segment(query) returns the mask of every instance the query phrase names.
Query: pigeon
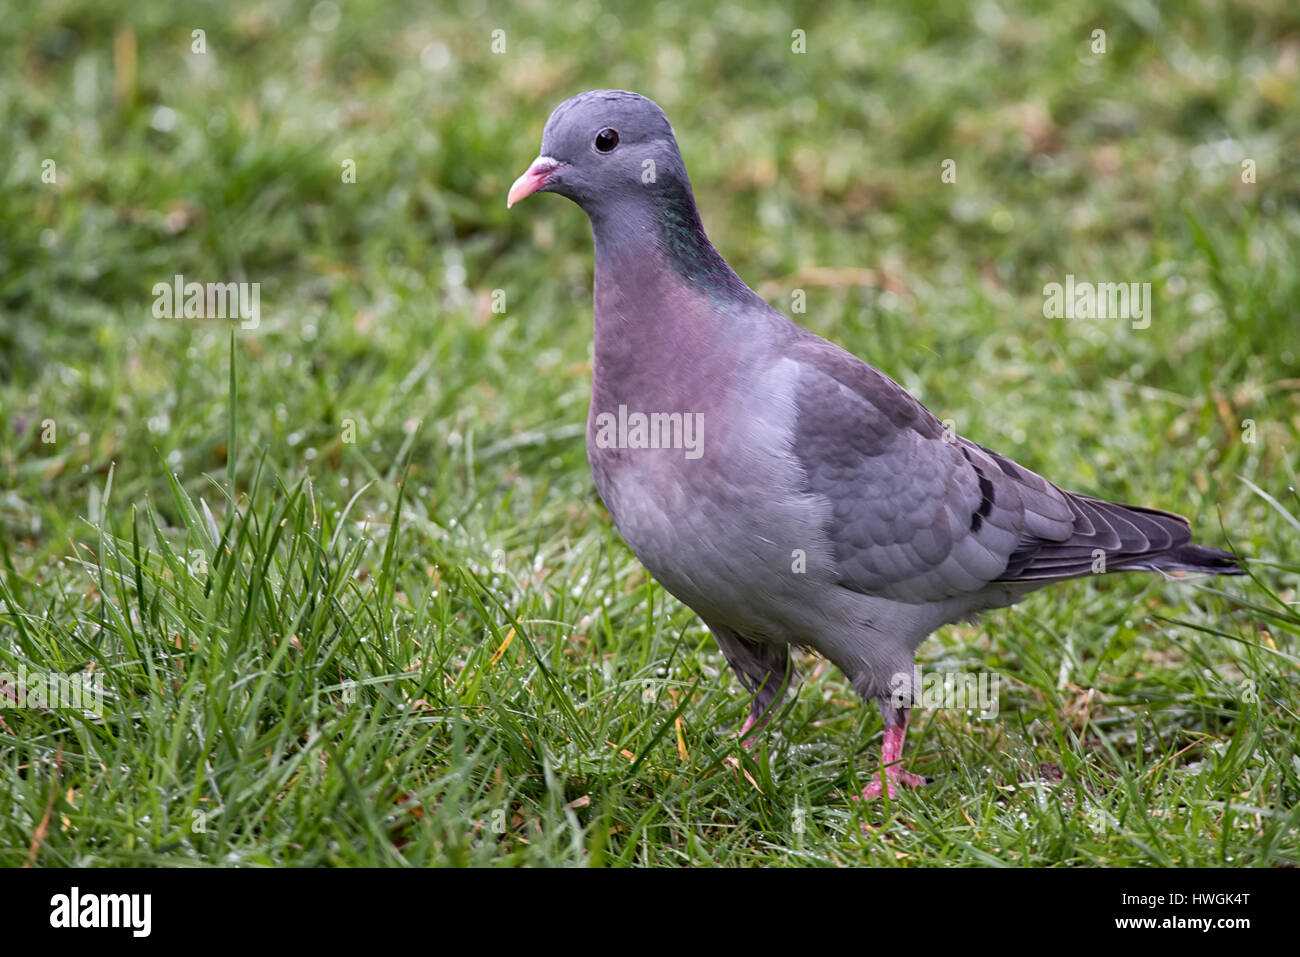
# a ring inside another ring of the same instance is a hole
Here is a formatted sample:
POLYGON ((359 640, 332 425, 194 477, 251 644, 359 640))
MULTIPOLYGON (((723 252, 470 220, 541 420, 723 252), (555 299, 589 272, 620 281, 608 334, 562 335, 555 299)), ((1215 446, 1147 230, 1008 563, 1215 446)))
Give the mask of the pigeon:
POLYGON ((509 189, 507 207, 536 192, 556 193, 575 202, 588 215, 594 236, 594 362, 586 444, 595 487, 625 543, 665 589, 698 614, 752 700, 740 737, 763 725, 794 681, 790 648, 810 649, 842 670, 864 701, 877 700, 884 720, 880 769, 862 793, 868 799, 927 782, 900 764, 911 708, 915 703, 915 650, 936 629, 1012 603, 1052 582, 1103 572, 1243 573, 1232 552, 1192 544, 1189 523, 1183 516, 1067 492, 1003 455, 954 433, 895 381, 848 352, 789 320, 748 287, 706 237, 674 131, 657 103, 633 92, 597 89, 570 98, 556 108, 543 129, 541 153, 509 189))

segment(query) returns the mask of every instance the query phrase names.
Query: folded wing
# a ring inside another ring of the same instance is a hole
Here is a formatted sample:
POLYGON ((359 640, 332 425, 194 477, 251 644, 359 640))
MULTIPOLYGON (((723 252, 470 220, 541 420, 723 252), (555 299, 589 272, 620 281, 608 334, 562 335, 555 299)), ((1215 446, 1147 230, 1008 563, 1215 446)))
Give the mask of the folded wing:
POLYGON ((810 337, 801 339, 789 355, 800 365, 793 451, 806 472, 809 491, 825 499, 833 512, 825 530, 833 545, 841 585, 855 590, 907 602, 931 602, 977 592, 992 584, 1063 579, 1098 571, 1145 570, 1235 571, 1229 553, 1191 545, 1188 521, 1170 513, 1104 501, 1066 492, 1009 459, 952 433, 897 383, 827 341, 810 337))

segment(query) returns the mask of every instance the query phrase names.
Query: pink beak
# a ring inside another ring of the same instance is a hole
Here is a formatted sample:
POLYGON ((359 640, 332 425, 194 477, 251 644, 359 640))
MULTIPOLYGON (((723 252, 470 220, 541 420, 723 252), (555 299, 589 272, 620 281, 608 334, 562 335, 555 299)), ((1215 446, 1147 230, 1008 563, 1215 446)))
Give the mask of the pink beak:
POLYGON ((530 166, 527 171, 514 182, 509 191, 507 201, 508 209, 517 202, 541 189, 547 185, 552 175, 562 164, 558 161, 546 156, 539 156, 530 166))

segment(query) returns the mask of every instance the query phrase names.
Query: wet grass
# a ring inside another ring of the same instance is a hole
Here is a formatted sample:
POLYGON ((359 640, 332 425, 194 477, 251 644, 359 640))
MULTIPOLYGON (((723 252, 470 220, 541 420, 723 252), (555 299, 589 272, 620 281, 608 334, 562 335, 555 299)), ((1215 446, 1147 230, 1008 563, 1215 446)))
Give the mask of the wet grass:
POLYGON ((16 67, 0 79, 0 113, 11 155, 0 196, 0 673, 87 675, 104 692, 102 712, 0 708, 0 864, 476 864, 1275 865, 1300 863, 1296 473, 1300 412, 1295 253, 1300 232, 1300 19, 1288 2, 1167 7, 1022 5, 930 10, 899 1, 880 5, 580 6, 557 18, 540 5, 324 3, 140 5, 128 14, 77 1, 30 5, 7 16, 0 39, 16 67), (1184 512, 1208 542, 1252 555, 1252 579, 1169 582, 1137 575, 1060 585, 977 624, 944 629, 920 649, 924 669, 1000 674, 1000 714, 935 709, 918 714, 908 753, 933 784, 883 807, 849 801, 875 767, 881 720, 824 661, 801 658, 802 686, 750 753, 735 738, 748 704, 700 621, 647 578, 595 498, 582 443, 590 376, 590 233, 580 212, 553 196, 505 212, 504 190, 534 155, 548 110, 572 92, 604 85, 655 97, 672 117, 712 238, 744 278, 787 313, 803 290, 801 322, 889 372, 961 432, 1076 490, 1184 512), (1152 283, 1152 323, 1044 318, 1043 286, 1066 278, 1152 283), (175 277, 261 283, 260 324, 155 317, 152 287, 175 277))

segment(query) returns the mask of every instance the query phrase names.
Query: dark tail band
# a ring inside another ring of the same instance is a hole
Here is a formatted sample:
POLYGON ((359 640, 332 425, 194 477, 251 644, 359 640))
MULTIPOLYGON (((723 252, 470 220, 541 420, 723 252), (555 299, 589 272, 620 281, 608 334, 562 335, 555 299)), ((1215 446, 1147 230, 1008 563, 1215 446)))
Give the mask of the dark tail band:
POLYGON ((1221 549, 1191 544, 1186 544, 1157 555, 1153 555, 1134 563, 1116 566, 1118 570, 1131 570, 1171 571, 1230 575, 1246 574, 1232 553, 1221 549))

